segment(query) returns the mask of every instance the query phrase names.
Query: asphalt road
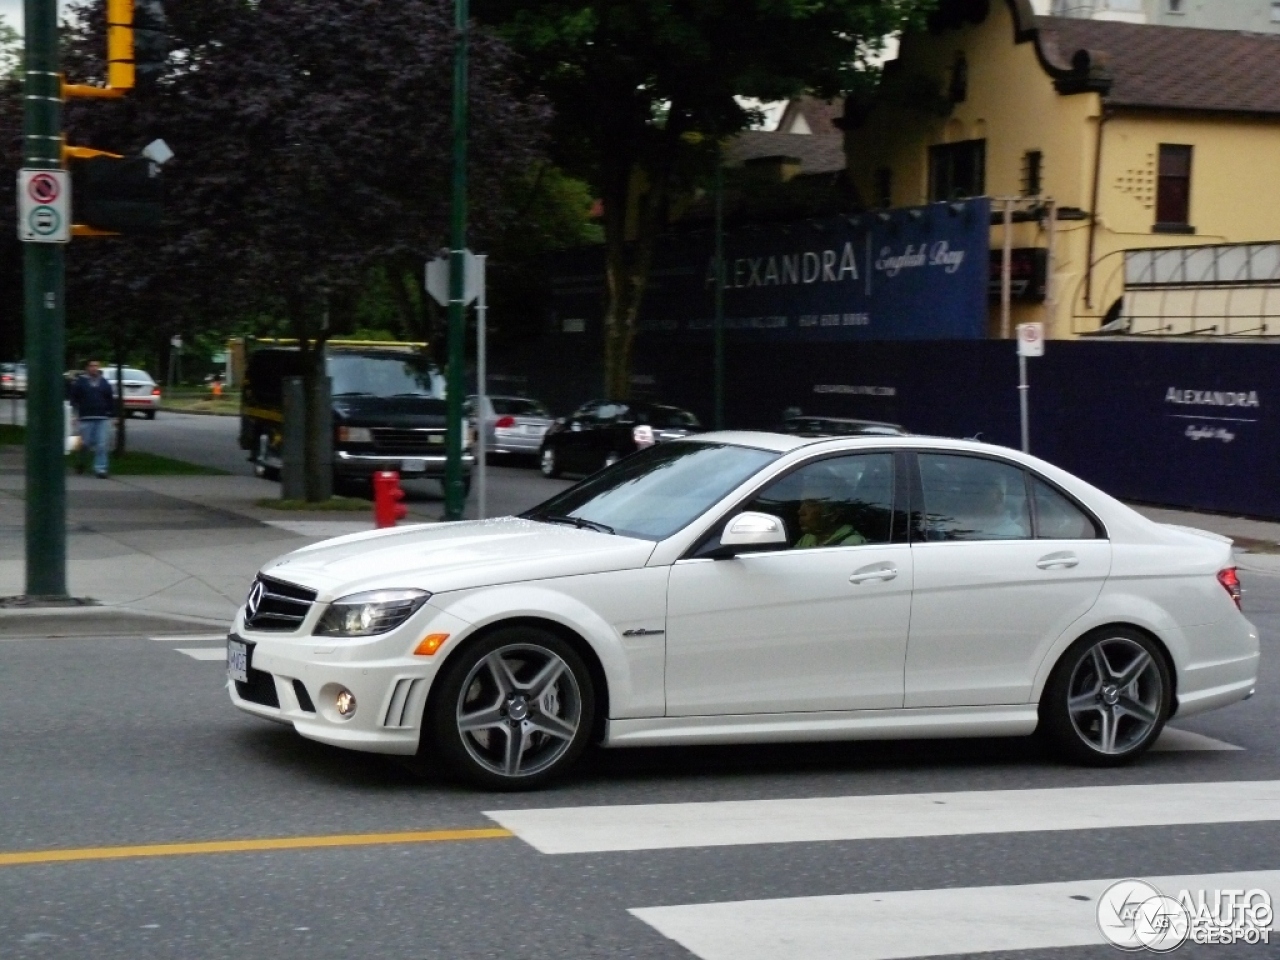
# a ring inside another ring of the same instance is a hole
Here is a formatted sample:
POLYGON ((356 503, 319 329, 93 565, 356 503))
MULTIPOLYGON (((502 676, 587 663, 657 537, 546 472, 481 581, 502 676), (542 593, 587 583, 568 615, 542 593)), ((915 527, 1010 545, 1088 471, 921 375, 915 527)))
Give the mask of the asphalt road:
MULTIPOLYGON (((127 440, 130 448, 208 466, 238 475, 252 475, 252 468, 238 444, 238 417, 180 414, 161 411, 155 420, 131 419, 126 422, 127 440)), ((520 513, 569 486, 569 482, 541 477, 533 458, 493 458, 488 471, 487 515, 498 516, 520 513)), ((410 507, 416 512, 436 513, 443 509, 443 494, 439 482, 434 480, 405 480, 403 484, 410 507)), ((467 516, 474 515, 478 493, 473 482, 467 516)))
MULTIPOLYGON (((973 935, 989 960, 1103 960, 1121 955, 1110 945, 1002 951, 997 937, 938 915, 957 896, 979 912, 1016 898, 1032 884, 1106 879, 1280 869, 1280 822, 1273 820, 1132 827, 1010 832, 995 813, 979 832, 817 841, 709 845, 727 815, 699 804, 730 800, 803 799, 967 791, 1045 790, 1028 815, 1081 786, 1213 784, 1279 780, 1280 580, 1255 577, 1246 582, 1248 612, 1264 631, 1263 681, 1254 700, 1174 726, 1239 748, 1153 752, 1133 767, 1104 771, 1061 765, 1030 739, 597 751, 567 783, 534 795, 484 795, 390 760, 327 748, 232 710, 226 697, 220 647, 215 638, 155 639, 133 636, 0 642, 0 957, 135 960, 143 958, 428 958, 432 960, 721 957, 714 912, 747 902, 732 956, 786 960, 888 956, 878 945, 975 956, 973 935), (579 807, 676 803, 693 824, 671 848, 552 854, 517 837, 417 838, 353 845, 365 834, 495 829, 488 812, 569 808, 560 819, 571 834, 579 807), (658 931, 687 917, 646 908, 707 904, 692 909, 693 927, 711 939, 692 952, 658 931), (852 925, 836 896, 871 894, 872 917, 852 925), (242 840, 305 838, 293 849, 244 850, 242 840), (912 891, 930 891, 902 918, 894 905, 912 891), (69 851, 64 862, 14 862, 23 851, 45 861, 48 851, 69 851), (192 852, 153 846, 202 842, 231 844, 192 852), (836 939, 826 953, 805 938, 836 939)), ((1177 957, 1276 957, 1272 946, 1183 946, 1177 957)), ((894 800, 906 824, 917 823, 916 805, 943 812, 950 797, 894 800)), ((1051 937, 1057 926, 1032 912, 1011 926, 1051 937)), ((1230 801, 1204 804, 1203 820, 1220 819, 1230 801)), ((808 826, 826 829, 831 815, 817 812, 808 826)))

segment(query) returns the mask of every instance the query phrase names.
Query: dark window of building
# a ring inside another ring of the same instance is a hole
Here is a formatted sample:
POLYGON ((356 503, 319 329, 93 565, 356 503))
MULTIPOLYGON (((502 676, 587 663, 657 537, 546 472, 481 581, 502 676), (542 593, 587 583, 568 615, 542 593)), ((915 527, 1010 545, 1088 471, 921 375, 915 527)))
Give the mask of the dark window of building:
POLYGON ((1028 196, 1038 196, 1041 192, 1041 175, 1043 155, 1041 151, 1031 150, 1024 153, 1023 164, 1023 195, 1028 196))
POLYGON ((1166 0, 1166 9, 1169 14, 1182 14, 1185 12, 1183 0, 1166 0))
POLYGON ((884 208, 892 207, 892 170, 887 167, 876 168, 874 179, 874 202, 876 206, 884 208))
POLYGON ((985 191, 985 139, 975 139, 930 147, 929 161, 930 185, 930 201, 936 202, 984 195, 985 191))
POLYGON ((1160 144, 1159 151, 1156 208, 1156 228, 1186 229, 1189 224, 1189 212, 1192 154, 1192 146, 1182 145, 1160 144))
POLYGON ((948 98, 953 103, 961 103, 967 99, 968 79, 968 72, 967 61, 963 53, 958 53, 953 66, 948 91, 948 98))

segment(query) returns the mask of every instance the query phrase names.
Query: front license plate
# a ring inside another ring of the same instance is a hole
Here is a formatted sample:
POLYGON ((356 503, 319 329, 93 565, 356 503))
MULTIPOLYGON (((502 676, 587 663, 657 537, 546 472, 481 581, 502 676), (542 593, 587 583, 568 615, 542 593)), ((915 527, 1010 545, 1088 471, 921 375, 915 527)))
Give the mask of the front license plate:
POLYGON ((426 471, 426 464, 425 460, 415 459, 413 460, 403 460, 401 467, 402 473, 421 473, 426 471))
POLYGON ((249 655, 248 645, 242 642, 229 639, 227 645, 227 669, 230 679, 244 683, 248 683, 249 655))

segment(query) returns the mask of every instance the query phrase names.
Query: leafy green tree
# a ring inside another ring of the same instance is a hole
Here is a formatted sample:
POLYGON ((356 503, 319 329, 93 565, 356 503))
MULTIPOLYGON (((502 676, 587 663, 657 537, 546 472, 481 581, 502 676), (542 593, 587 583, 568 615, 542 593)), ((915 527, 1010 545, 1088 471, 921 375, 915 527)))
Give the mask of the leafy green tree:
POLYGON ((10 78, 14 79, 18 77, 23 55, 22 39, 13 27, 4 19, 0 17, 0 78, 10 78))
POLYGON ((604 313, 606 390, 619 398, 628 395, 632 345, 656 240, 669 221, 671 205, 714 160, 716 141, 746 128, 753 118, 734 96, 776 100, 809 91, 828 97, 854 87, 886 35, 922 21, 933 0, 617 0, 476 0, 474 8, 480 19, 495 24, 521 55, 520 67, 530 88, 546 95, 555 106, 554 156, 567 172, 585 179, 603 200, 608 295, 604 313))

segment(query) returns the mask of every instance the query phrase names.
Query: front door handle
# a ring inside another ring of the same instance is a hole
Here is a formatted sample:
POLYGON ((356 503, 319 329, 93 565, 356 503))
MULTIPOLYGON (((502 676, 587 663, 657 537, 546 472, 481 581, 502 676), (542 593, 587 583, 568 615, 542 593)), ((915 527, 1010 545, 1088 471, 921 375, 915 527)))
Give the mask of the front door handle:
POLYGON ((1044 570, 1064 568, 1072 568, 1078 565, 1079 561, 1075 554, 1066 553, 1049 554, 1037 561, 1036 565, 1039 569, 1044 570))
POLYGON ((849 582, 854 585, 870 581, 879 580, 888 581, 894 579, 898 574, 897 567, 890 564, 860 569, 849 577, 849 582))

